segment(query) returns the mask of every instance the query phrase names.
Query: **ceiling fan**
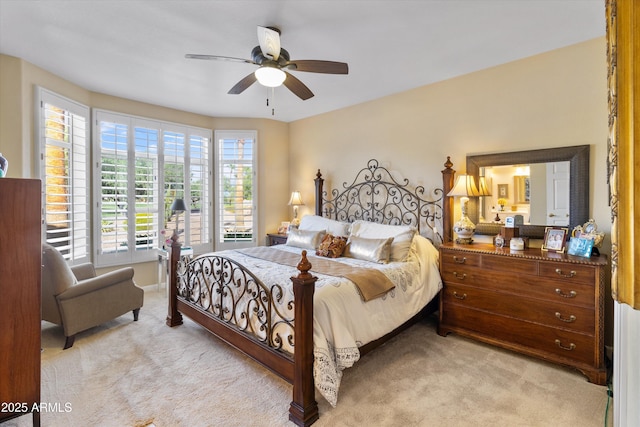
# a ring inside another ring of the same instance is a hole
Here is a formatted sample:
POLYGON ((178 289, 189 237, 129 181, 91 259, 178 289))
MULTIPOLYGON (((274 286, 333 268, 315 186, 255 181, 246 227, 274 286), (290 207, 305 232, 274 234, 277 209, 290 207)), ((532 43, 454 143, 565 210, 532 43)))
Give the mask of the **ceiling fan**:
POLYGON ((214 55, 186 54, 185 57, 189 59, 222 60, 247 63, 260 66, 257 70, 243 78, 229 90, 228 94, 240 94, 257 81, 261 84, 268 87, 276 87, 283 84, 303 101, 314 96, 313 92, 303 83, 284 69, 298 71, 331 74, 348 74, 348 63, 319 60, 291 60, 288 52, 280 46, 280 29, 273 27, 266 27, 258 26, 257 30, 259 46, 254 47, 251 53, 251 59, 238 58, 214 55))

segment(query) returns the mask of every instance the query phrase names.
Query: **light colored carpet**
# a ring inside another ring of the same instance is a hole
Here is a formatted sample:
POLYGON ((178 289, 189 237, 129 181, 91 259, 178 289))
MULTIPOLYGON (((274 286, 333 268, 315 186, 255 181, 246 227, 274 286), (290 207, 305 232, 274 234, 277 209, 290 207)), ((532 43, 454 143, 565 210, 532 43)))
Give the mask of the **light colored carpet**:
MULTIPOLYGON (((64 340, 61 328, 43 322, 42 399, 53 411, 41 414, 43 426, 206 426, 293 426, 287 421, 292 388, 284 381, 220 341, 187 319, 182 327, 170 328, 165 325, 166 309, 165 290, 158 292, 155 287, 145 289, 145 303, 138 322, 133 322, 130 314, 78 335, 72 348, 62 352, 64 340)), ((435 319, 427 319, 365 357, 345 373, 336 409, 332 407, 318 395, 320 419, 315 425, 320 426, 604 426, 607 401, 606 388, 589 383, 580 373, 452 335, 445 338, 436 335, 435 319)), ((4 426, 31 426, 31 416, 24 416, 7 422, 4 426)))

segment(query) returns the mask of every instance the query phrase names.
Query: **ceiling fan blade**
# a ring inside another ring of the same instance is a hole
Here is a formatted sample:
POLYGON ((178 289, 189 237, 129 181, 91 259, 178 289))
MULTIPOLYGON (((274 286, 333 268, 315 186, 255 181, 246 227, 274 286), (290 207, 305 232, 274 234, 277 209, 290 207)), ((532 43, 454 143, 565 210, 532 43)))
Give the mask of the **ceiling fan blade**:
POLYGON ((303 100, 306 100, 314 96, 313 92, 303 83, 298 79, 289 73, 284 72, 287 76, 283 84, 297 96, 303 100))
POLYGON ((189 59, 212 60, 220 60, 236 62, 240 62, 252 64, 256 64, 254 61, 247 59, 231 57, 214 55, 196 54, 185 54, 185 58, 189 59))
POLYGON ((254 83, 258 80, 257 79, 254 73, 251 73, 238 82, 237 84, 228 91, 228 94, 240 94, 254 83))
POLYGON ((333 74, 348 74, 348 64, 341 62, 317 60, 297 60, 288 62, 285 66, 293 70, 298 71, 333 74))
POLYGON ((262 52, 264 56, 272 59, 276 61, 279 57, 281 48, 280 39, 280 32, 276 29, 269 27, 265 27, 257 26, 257 33, 260 47, 262 52))

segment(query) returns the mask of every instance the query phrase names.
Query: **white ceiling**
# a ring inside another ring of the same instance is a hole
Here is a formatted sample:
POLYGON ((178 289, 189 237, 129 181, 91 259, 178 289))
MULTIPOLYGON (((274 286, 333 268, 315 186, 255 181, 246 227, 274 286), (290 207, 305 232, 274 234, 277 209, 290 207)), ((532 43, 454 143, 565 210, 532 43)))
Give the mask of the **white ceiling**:
POLYGON ((89 90, 215 117, 261 117, 288 122, 363 102, 605 35, 604 0, 302 0, 184 0, 180 1, 162 0, 0 0, 0 52, 23 59, 89 90), (186 53, 210 54, 250 59, 250 52, 257 43, 257 25, 280 27, 282 47, 288 50, 292 59, 318 59, 348 62, 349 75, 332 75, 291 71, 316 94, 312 99, 302 101, 283 87, 275 89, 275 116, 266 105, 267 89, 256 83, 240 95, 227 95, 228 90, 257 67, 250 64, 222 61, 201 61, 184 59, 186 53))

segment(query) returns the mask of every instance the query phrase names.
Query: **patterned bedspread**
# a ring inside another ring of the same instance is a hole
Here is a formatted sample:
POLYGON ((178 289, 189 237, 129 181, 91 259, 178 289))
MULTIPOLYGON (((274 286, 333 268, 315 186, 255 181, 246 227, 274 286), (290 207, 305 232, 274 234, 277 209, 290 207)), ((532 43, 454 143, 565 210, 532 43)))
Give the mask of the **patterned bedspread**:
MULTIPOLYGON (((438 252, 427 239, 416 235, 407 261, 378 264, 351 258, 341 257, 334 261, 360 267, 377 268, 397 286, 383 296, 367 302, 363 301, 355 285, 350 281, 344 278, 319 274, 312 268, 310 272, 318 277, 314 298, 314 379, 316 388, 333 407, 337 404, 338 391, 344 369, 352 366, 361 357, 358 348, 385 335, 419 312, 424 306, 436 296, 442 285, 438 269, 438 252)), ((233 259, 248 268, 268 287, 286 284, 287 301, 294 299, 290 278, 298 273, 295 267, 283 265, 244 254, 242 250, 230 250, 216 253, 233 259)), ((302 249, 279 244, 276 249, 300 254, 302 249)), ((309 255, 309 261, 313 264, 317 257, 309 255)), ((291 352, 292 348, 284 349, 291 352)))

